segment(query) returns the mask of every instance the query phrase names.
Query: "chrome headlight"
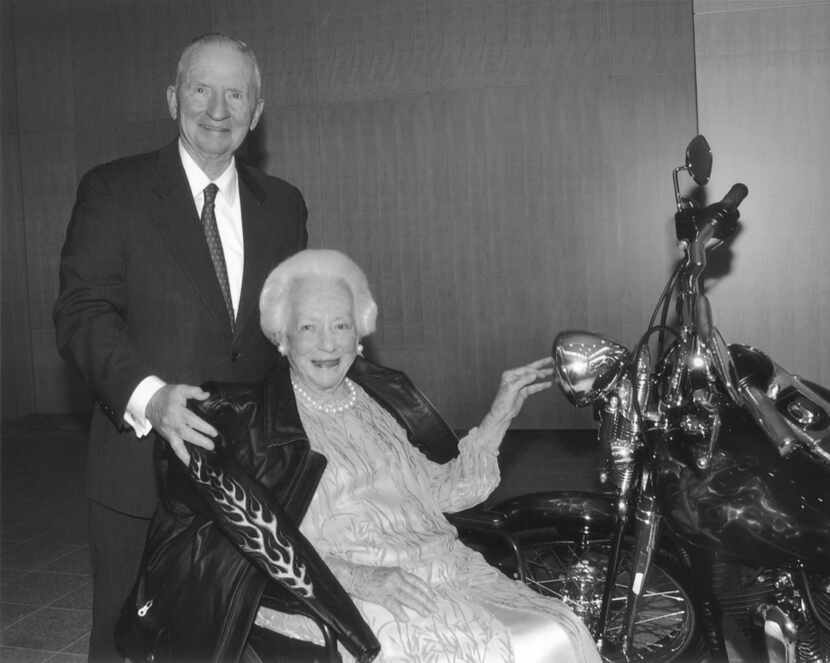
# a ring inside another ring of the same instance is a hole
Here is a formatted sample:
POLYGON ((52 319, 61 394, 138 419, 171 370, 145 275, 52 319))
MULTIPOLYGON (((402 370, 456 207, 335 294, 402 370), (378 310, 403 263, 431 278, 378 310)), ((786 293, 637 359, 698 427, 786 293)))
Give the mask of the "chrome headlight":
POLYGON ((603 336, 585 331, 565 331, 558 334, 554 341, 552 353, 554 360, 558 384, 569 401, 578 407, 587 406, 603 395, 617 380, 629 352, 624 346, 603 336))

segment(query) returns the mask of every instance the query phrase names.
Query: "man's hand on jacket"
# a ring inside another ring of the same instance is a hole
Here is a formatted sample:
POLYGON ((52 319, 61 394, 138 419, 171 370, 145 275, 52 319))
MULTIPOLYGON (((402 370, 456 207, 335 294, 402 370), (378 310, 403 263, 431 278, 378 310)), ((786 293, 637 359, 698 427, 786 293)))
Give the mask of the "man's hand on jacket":
POLYGON ((187 408, 188 399, 205 400, 210 395, 197 386, 178 384, 169 384, 162 387, 152 396, 147 405, 145 415, 152 425, 154 430, 166 440, 176 455, 185 465, 189 465, 190 457, 184 442, 191 443, 208 450, 213 450, 214 444, 210 438, 214 437, 219 433, 214 427, 187 408))

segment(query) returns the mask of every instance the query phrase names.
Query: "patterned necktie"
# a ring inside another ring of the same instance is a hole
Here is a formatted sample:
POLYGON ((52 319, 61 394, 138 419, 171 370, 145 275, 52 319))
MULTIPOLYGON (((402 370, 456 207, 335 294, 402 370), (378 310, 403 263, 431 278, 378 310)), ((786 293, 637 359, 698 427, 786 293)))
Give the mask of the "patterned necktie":
POLYGON ((210 183, 204 190, 204 202, 201 214, 201 220, 205 237, 216 275, 220 285, 232 328, 233 330, 235 323, 235 317, 233 308, 227 271, 222 245, 216 221, 214 203, 218 188, 216 184, 210 183))

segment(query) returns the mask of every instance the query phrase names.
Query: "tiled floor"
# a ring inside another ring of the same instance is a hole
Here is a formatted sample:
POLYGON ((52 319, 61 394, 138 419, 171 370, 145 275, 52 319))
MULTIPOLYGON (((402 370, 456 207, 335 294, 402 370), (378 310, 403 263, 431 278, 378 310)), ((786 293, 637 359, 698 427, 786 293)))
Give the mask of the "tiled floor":
POLYGON ((33 417, 2 426, 2 496, 0 526, 0 660, 12 663, 80 663, 85 662, 91 621, 91 583, 86 532, 86 506, 83 487, 83 470, 86 444, 84 422, 68 417, 33 417))

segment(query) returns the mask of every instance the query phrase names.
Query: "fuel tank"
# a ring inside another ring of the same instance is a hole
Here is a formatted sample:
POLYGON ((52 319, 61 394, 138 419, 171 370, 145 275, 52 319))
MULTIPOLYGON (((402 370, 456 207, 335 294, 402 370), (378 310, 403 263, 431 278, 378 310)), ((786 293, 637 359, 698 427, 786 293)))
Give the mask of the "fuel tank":
POLYGON ((802 560, 809 570, 830 571, 830 468, 802 450, 796 450, 783 458, 749 417, 737 407, 722 410, 723 423, 716 447, 706 468, 699 470, 689 452, 692 441, 680 431, 669 432, 658 457, 656 483, 664 508, 664 524, 686 543, 712 550, 747 563, 761 565, 780 565, 802 560))

